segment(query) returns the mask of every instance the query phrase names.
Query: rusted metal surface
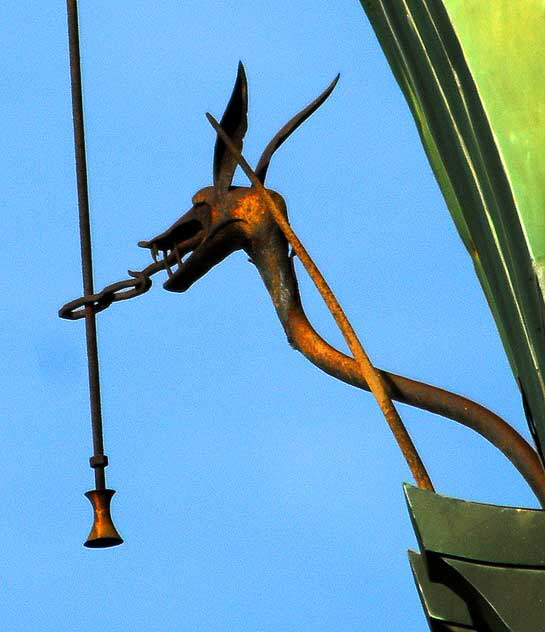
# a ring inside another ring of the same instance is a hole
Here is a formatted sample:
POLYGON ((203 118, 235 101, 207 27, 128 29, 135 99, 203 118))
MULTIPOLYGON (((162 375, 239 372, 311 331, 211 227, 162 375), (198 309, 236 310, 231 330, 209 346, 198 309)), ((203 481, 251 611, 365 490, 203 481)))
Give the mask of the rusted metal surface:
MULTIPOLYGON (((211 116, 207 115, 208 119, 234 155, 254 186, 258 196, 258 203, 263 203, 309 274, 332 315, 353 355, 360 374, 369 386, 398 445, 419 487, 432 491, 434 489, 430 478, 414 444, 401 419, 389 395, 382 375, 372 364, 337 299, 312 259, 290 226, 284 212, 280 211, 280 206, 265 188, 221 127, 211 116)), ((282 294, 277 298, 281 301, 286 299, 282 294)))
MULTIPOLYGON (((164 268, 169 275, 163 287, 169 291, 183 292, 231 253, 243 248, 255 264, 267 288, 290 343, 318 367, 330 375, 362 389, 371 390, 367 380, 362 374, 361 366, 355 359, 342 353, 323 340, 308 321, 302 306, 296 277, 286 238, 280 224, 287 225, 287 210, 283 198, 276 192, 260 187, 275 149, 322 103, 334 87, 335 81, 318 98, 285 126, 268 145, 259 162, 259 175, 250 170, 249 176, 257 180, 252 187, 232 187, 233 164, 226 159, 226 148, 241 162, 242 138, 236 130, 233 144, 228 135, 222 138, 224 148, 215 152, 215 165, 224 164, 227 175, 215 174, 216 181, 222 183, 220 189, 214 186, 201 189, 193 198, 193 207, 165 231, 139 245, 150 250, 155 262, 139 273, 148 280, 141 286, 145 292, 151 284, 148 276, 164 268)), ((512 427, 491 411, 463 397, 436 387, 377 369, 387 395, 391 398, 454 420, 473 429, 495 445, 513 464, 527 481, 541 503, 545 508, 545 474, 535 451, 512 427)), ((245 93, 231 98, 239 117, 246 117, 246 83, 240 66, 237 78, 238 90, 245 93)), ((235 120, 229 123, 234 130, 243 129, 244 123, 236 124, 236 115, 232 114, 235 120)), ((135 295, 142 293, 134 287, 135 295)), ((220 125, 218 135, 222 135, 220 125)))

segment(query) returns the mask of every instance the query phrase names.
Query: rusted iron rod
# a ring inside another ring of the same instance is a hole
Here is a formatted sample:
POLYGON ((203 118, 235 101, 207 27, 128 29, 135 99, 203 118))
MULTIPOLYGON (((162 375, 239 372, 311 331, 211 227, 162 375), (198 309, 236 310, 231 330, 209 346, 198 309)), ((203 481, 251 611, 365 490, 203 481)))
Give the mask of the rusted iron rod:
POLYGON ((433 491, 433 485, 424 465, 389 395, 387 386, 381 372, 374 367, 330 287, 282 213, 278 209, 274 201, 246 161, 216 120, 208 113, 207 118, 226 145, 236 158, 239 164, 253 185, 265 201, 272 215, 312 279, 343 335, 364 379, 367 383, 381 410, 415 479, 419 487, 433 491))
MULTIPOLYGON (((471 429, 487 440, 505 456, 521 474, 535 494, 541 506, 545 509, 545 472, 537 453, 515 429, 495 413, 479 404, 455 393, 380 369, 392 399, 450 419, 471 429)), ((361 389, 370 390, 353 358, 339 351, 327 343, 314 329, 308 320, 297 295, 290 303, 289 315, 281 321, 292 346, 302 353, 309 361, 329 375, 361 389)))
MULTIPOLYGON (((77 0, 67 0, 67 9, 73 122, 78 201, 83 287, 84 295, 93 295, 93 278, 90 221, 84 127, 80 53, 77 0)), ((104 468, 107 464, 107 458, 104 453, 97 339, 95 313, 90 305, 85 310, 85 320, 91 417, 94 454, 90 461, 95 473, 95 489, 106 489, 104 468)))
MULTIPOLYGON (((383 382, 390 398, 437 414, 462 424, 477 432, 503 453, 511 462, 527 482, 535 494, 543 508, 545 508, 545 472, 536 452, 515 429, 493 412, 474 402, 454 393, 381 370, 375 369, 381 373, 383 382)), ((359 364, 355 359, 340 352, 323 340, 312 327, 305 315, 300 302, 297 287, 286 305, 277 312, 291 344, 305 355, 311 362, 330 375, 362 389, 371 390, 362 372, 359 364)), ((260 182, 255 180, 255 175, 237 150, 230 144, 229 150, 235 149, 239 162, 257 190, 261 195, 260 182)), ((269 199, 268 204, 274 213, 274 199, 269 199)), ((209 116, 210 121, 215 129, 218 124, 209 116)), ((264 199, 272 197, 265 191, 264 199)), ((281 213, 280 220, 287 223, 281 213)))

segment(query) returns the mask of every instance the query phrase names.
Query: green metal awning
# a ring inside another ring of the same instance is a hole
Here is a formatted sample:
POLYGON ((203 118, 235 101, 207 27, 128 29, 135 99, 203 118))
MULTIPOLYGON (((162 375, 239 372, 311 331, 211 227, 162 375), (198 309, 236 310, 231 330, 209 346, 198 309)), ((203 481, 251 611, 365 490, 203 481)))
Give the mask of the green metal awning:
POLYGON ((538 0, 484 2, 476 0, 360 0, 412 111, 426 152, 461 237, 474 262, 475 269, 493 314, 515 377, 521 390, 530 427, 542 454, 545 446, 545 71, 545 2, 538 0))

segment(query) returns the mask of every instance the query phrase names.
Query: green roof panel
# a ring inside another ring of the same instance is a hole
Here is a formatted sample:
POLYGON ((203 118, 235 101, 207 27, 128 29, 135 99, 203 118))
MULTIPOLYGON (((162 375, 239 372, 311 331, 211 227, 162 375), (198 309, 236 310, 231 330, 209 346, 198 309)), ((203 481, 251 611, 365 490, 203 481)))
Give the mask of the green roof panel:
POLYGON ((514 374, 522 393, 531 430, 542 453, 545 446, 545 139, 545 77, 543 60, 545 53, 545 2, 539 0, 482 2, 475 0, 360 0, 411 109, 427 155, 464 244, 473 260, 476 271, 493 314, 514 374))

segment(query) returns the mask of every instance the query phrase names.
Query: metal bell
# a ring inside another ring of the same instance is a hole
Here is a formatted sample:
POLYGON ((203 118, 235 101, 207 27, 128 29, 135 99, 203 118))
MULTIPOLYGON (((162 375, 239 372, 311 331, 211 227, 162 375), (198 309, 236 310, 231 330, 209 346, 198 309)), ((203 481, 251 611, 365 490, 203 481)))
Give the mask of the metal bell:
POLYGON ((123 543, 123 540, 117 531, 113 523, 110 512, 110 504, 115 491, 111 489, 95 489, 85 493, 85 495, 90 501, 93 507, 94 513, 93 525, 88 537, 83 546, 90 548, 105 548, 115 546, 123 543))

